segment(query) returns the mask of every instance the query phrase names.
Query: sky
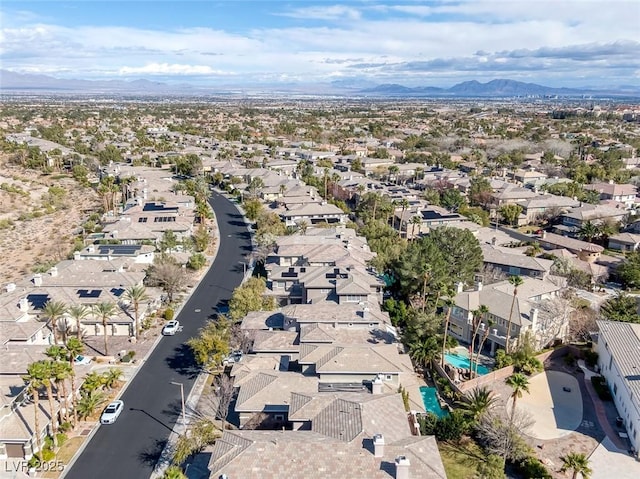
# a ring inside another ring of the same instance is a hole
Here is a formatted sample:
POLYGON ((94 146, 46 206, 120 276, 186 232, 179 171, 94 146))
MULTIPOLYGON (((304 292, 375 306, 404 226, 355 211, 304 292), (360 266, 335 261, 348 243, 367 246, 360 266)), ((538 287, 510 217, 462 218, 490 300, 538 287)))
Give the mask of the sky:
POLYGON ((155 0, 121 1, 76 0, 5 1, 0 2, 0 68, 18 73, 43 74, 59 78, 90 79, 145 79, 170 83, 189 83, 203 85, 227 85, 344 82, 448 87, 462 81, 504 78, 553 86, 599 86, 640 85, 640 0, 452 0, 430 1, 404 0, 286 0, 171 1, 155 0))

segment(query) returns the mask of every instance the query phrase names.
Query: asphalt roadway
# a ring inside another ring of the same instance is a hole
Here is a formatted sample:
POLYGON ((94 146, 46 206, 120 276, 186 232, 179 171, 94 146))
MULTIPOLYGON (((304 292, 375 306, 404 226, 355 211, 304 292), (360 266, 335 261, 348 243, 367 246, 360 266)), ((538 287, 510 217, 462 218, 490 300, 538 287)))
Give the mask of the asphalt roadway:
POLYGON ((101 425, 84 450, 65 475, 65 479, 137 479, 150 477, 174 426, 181 413, 181 399, 180 388, 170 382, 183 383, 185 400, 191 390, 198 374, 198 369, 184 341, 196 335, 198 330, 208 319, 212 318, 217 305, 229 299, 233 291, 241 282, 243 275, 243 256, 251 252, 251 238, 243 217, 232 203, 220 194, 213 192, 210 202, 216 214, 220 235, 218 252, 212 266, 184 305, 177 317, 184 329, 175 335, 162 338, 133 379, 121 397, 125 404, 124 410, 114 425, 101 425))

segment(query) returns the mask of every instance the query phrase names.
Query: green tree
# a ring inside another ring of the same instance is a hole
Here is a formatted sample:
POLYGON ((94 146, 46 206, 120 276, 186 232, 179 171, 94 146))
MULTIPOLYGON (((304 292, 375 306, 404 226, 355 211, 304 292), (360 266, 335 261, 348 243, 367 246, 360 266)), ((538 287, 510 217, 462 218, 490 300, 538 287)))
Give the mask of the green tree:
POLYGON ((67 306, 63 302, 59 301, 47 301, 43 309, 44 316, 48 318, 53 333, 54 339, 54 344, 58 344, 58 320, 63 317, 67 310, 67 306))
POLYGON ((264 209, 264 205, 259 199, 255 198, 250 198, 243 202, 243 208, 245 212, 246 217, 251 221, 256 221, 261 213, 264 209))
POLYGON ((600 307, 600 314, 604 319, 612 321, 618 321, 634 323, 640 323, 640 317, 638 314, 638 306, 636 298, 620 291, 617 295, 605 301, 600 307))
POLYGON ((482 319, 489 313, 489 309, 486 305, 480 304, 477 310, 472 311, 472 326, 473 328, 471 344, 470 361, 470 373, 473 377, 474 370, 477 370, 477 365, 474 369, 474 354, 476 346, 476 340, 482 323, 482 319))
POLYGON ((163 234, 159 244, 160 251, 163 253, 166 251, 171 252, 176 249, 178 244, 178 240, 174 232, 170 230, 166 230, 163 234))
POLYGON ((203 328, 200 329, 197 336, 188 340, 187 343, 193 352, 196 362, 206 370, 209 371, 217 369, 224 359, 230 352, 231 326, 229 320, 223 317, 219 317, 216 321, 208 321, 203 328))
POLYGON ((189 257, 187 264, 187 268, 194 270, 198 270, 202 268, 206 265, 206 257, 201 253, 195 253, 189 257))
POLYGON ((436 358, 439 353, 439 346, 437 337, 431 336, 416 341, 410 345, 409 354, 414 362, 422 367, 427 367, 436 358))
POLYGON ((192 237, 196 252, 205 252, 209 246, 211 240, 211 236, 207 230, 206 226, 202 223, 200 223, 192 237))
POLYGON ((589 466, 589 461, 585 454, 572 452, 561 458, 563 463, 561 470, 561 472, 572 471, 572 478, 577 479, 579 473, 583 479, 589 479, 592 472, 589 466))
POLYGON ((442 278, 441 284, 450 286, 456 283, 461 282, 467 284, 472 283, 476 275, 481 269, 483 265, 483 254, 478 240, 470 230, 451 227, 440 227, 432 230, 429 235, 430 239, 442 253, 442 255, 447 266, 444 278, 442 278))
POLYGON ((455 188, 449 188, 442 193, 440 197, 440 202, 442 206, 451 212, 456 212, 463 207, 466 203, 465 199, 459 190, 455 188))
POLYGON ((245 283, 235 289, 229 302, 229 316, 235 321, 242 319, 249 311, 267 311, 272 310, 275 306, 272 299, 263 297, 266 290, 266 284, 263 278, 253 277, 248 279, 245 283))
POLYGON ((187 479, 187 477, 183 472, 180 467, 179 467, 175 465, 170 465, 165 471, 163 475, 162 479, 187 479))
POLYGON ((116 312, 116 307, 114 303, 108 302, 102 302, 92 306, 92 310, 94 315, 101 319, 103 328, 104 348, 104 352, 105 356, 109 354, 108 351, 108 322, 111 318, 116 312))
POLYGON ((505 350, 507 354, 510 352, 511 334, 511 329, 513 318, 514 309, 518 292, 518 287, 522 285, 525 281, 518 275, 509 277, 508 282, 514 287, 512 301, 510 309, 509 317, 506 330, 505 345, 505 350))
POLYGON ((499 210, 500 215, 503 217, 506 223, 512 226, 517 226, 517 221, 519 217, 523 210, 521 205, 513 204, 505 204, 500 207, 499 210))
POLYGON ((57 447, 57 440, 58 420, 56 408, 54 404, 53 384, 54 380, 54 362, 49 360, 42 360, 42 369, 43 375, 41 379, 42 383, 45 388, 49 405, 49 409, 51 421, 51 428, 54 448, 57 447))
POLYGON ((636 289, 640 288, 640 251, 635 251, 627 255, 626 259, 617 269, 617 273, 625 287, 636 289))
POLYGON ((150 298, 146 293, 146 288, 142 285, 133 285, 125 291, 125 299, 133 306, 135 326, 134 327, 135 335, 136 339, 139 339, 141 322, 140 317, 140 304, 145 301, 146 301, 150 298))
POLYGON ((515 413, 516 407, 516 403, 517 399, 522 397, 523 392, 529 392, 529 383, 528 379, 524 374, 520 373, 514 373, 505 380, 506 384, 510 386, 513 390, 511 396, 512 402, 512 406, 511 417, 513 418, 515 413))
POLYGON ((96 390, 81 390, 80 398, 77 402, 77 412, 79 417, 84 419, 90 416, 103 404, 107 401, 107 396, 103 392, 96 390))
POLYGON ((123 371, 119 368, 111 368, 102 374, 103 378, 103 384, 107 389, 112 390, 118 386, 123 376, 123 371))
POLYGON ((52 378, 56 386, 56 391, 62 392, 62 398, 58 393, 58 399, 63 407, 64 409, 64 422, 68 421, 70 408, 68 404, 69 396, 67 392, 66 381, 70 378, 72 373, 70 365, 66 361, 64 362, 57 360, 51 364, 52 378))
POLYGON ((599 235, 599 229, 597 225, 592 222, 588 220, 582 224, 580 228, 577 233, 578 237, 586 241, 590 242, 599 235))

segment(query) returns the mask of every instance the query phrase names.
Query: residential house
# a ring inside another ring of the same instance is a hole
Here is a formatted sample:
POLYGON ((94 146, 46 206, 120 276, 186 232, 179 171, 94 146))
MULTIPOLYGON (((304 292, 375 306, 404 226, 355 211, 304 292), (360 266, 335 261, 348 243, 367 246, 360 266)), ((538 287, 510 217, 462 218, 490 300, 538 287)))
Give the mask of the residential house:
POLYGON ((640 235, 632 233, 618 233, 620 234, 613 235, 608 238, 608 248, 614 250, 625 252, 630 252, 637 251, 640 246, 640 235))
POLYGON ((567 212, 572 208, 580 207, 581 203, 573 198, 549 194, 540 194, 517 203, 523 207, 523 213, 528 224, 539 222, 550 215, 557 217, 567 212))
POLYGON ((584 185, 584 189, 598 192, 600 195, 600 200, 603 201, 608 200, 624 204, 626 209, 631 209, 637 204, 637 187, 631 184, 617 184, 612 181, 607 182, 602 182, 584 185))
POLYGON ((548 317, 541 313, 539 303, 558 296, 563 288, 549 281, 525 277, 523 284, 518 287, 518 294, 514 296, 514 287, 507 280, 484 286, 479 282, 473 291, 464 291, 460 284, 451 310, 449 332, 452 336, 468 344, 472 342, 474 331, 474 312, 482 305, 489 307, 489 312, 481 318, 478 331, 480 336, 490 327, 486 345, 492 356, 498 348, 504 348, 508 337, 510 344, 516 344, 520 337, 530 331, 539 349, 556 339, 565 339, 568 326, 568 319, 548 317), (507 334, 507 326, 511 316, 511 329, 507 334))
POLYGON ((550 250, 561 249, 566 249, 577 256, 582 260, 588 262, 596 262, 604 250, 602 246, 565 236, 547 232, 546 231, 537 239, 542 248, 550 250))
POLYGON ((640 324, 601 320, 597 322, 599 332, 598 333, 596 351, 598 355, 598 366, 601 373, 605 378, 628 438, 632 446, 634 456, 640 460, 640 364, 638 360, 638 351, 640 351, 640 324))
POLYGON ((295 226, 304 222, 308 225, 313 225, 321 223, 336 224, 346 224, 348 216, 345 212, 338 207, 332 204, 325 202, 320 203, 311 203, 288 206, 279 214, 287 226, 295 226))
POLYGON ((555 231, 572 236, 577 234, 585 223, 590 222, 595 225, 600 225, 606 222, 617 224, 623 220, 628 213, 626 209, 615 208, 599 205, 584 204, 578 207, 573 208, 561 216, 562 224, 554 227, 555 231))
POLYGON ((498 270, 510 276, 521 276, 542 279, 546 279, 553 265, 553 261, 526 255, 521 253, 514 254, 506 251, 504 248, 498 248, 491 245, 481 244, 484 265, 498 270))

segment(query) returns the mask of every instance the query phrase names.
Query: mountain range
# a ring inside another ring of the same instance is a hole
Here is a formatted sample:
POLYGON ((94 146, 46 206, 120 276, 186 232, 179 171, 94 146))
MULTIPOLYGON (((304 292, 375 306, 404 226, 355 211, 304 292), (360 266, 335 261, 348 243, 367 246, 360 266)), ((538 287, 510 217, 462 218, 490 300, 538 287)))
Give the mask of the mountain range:
POLYGON ((605 96, 640 97, 640 86, 626 85, 603 88, 559 88, 505 79, 497 79, 484 83, 473 80, 459 83, 449 88, 428 86, 410 87, 398 84, 376 84, 368 80, 353 79, 339 80, 329 83, 303 84, 280 84, 204 86, 185 83, 179 84, 172 84, 142 79, 129 81, 125 80, 96 80, 62 79, 44 75, 23 74, 0 69, 0 92, 4 94, 12 93, 49 94, 98 94, 175 95, 188 96, 211 95, 240 95, 244 96, 273 94, 279 96, 312 95, 323 96, 383 98, 507 98, 605 96))

